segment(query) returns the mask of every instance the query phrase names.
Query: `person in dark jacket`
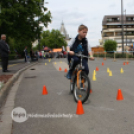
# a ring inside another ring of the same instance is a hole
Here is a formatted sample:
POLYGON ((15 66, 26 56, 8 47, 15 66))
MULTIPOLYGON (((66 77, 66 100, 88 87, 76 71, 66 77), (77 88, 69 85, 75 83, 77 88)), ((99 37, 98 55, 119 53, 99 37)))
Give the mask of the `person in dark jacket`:
POLYGON ((25 60, 25 62, 27 62, 27 58, 28 54, 27 49, 27 45, 24 50, 25 60))
POLYGON ((6 42, 6 35, 4 34, 1 35, 0 46, 0 53, 1 57, 2 71, 4 72, 8 72, 7 68, 8 64, 8 56, 10 52, 8 44, 6 42))
MULTIPOLYGON (((68 72, 66 77, 69 79, 71 79, 72 72, 78 63, 80 63, 80 58, 74 55, 74 53, 76 53, 83 52, 81 53, 87 56, 90 55, 90 59, 92 59, 93 61, 94 58, 92 54, 92 52, 90 46, 86 37, 88 30, 87 26, 83 25, 80 25, 78 29, 78 36, 77 34, 76 38, 71 39, 67 47, 68 57, 68 59, 69 65, 71 60, 71 64, 68 72)), ((83 62, 82 63, 84 67, 84 70, 88 76, 89 71, 88 64, 88 59, 83 59, 83 62)))

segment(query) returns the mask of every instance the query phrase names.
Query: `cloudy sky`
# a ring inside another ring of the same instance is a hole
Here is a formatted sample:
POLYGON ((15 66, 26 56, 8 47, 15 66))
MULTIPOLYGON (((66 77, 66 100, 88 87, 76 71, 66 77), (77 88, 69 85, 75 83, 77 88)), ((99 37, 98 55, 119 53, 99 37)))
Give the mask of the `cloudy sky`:
MULTIPOLYGON (((99 39, 101 39, 102 21, 104 15, 116 15, 121 14, 121 0, 109 0, 111 1, 105 0, 46 0, 44 1, 49 3, 44 5, 51 11, 52 15, 52 23, 50 24, 49 25, 47 29, 51 30, 52 29, 60 29, 60 28, 62 21, 63 20, 65 27, 68 33, 71 38, 75 37, 77 34, 77 30, 79 25, 81 24, 85 24, 89 28, 88 32, 87 37, 89 41, 91 46, 95 46, 99 45, 99 39)), ((126 9, 127 14, 134 14, 134 0, 123 0, 124 7, 124 11, 126 9)))

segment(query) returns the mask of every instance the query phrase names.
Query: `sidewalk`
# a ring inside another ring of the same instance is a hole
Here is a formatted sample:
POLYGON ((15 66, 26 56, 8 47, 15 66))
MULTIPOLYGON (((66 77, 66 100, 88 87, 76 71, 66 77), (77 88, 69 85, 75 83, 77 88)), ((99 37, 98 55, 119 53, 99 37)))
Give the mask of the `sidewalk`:
MULTIPOLYGON (((23 59, 19 59, 9 60, 8 63, 11 64, 20 63, 24 63, 24 57, 23 59)), ((0 60, 0 64, 1 66, 1 62, 0 60)))

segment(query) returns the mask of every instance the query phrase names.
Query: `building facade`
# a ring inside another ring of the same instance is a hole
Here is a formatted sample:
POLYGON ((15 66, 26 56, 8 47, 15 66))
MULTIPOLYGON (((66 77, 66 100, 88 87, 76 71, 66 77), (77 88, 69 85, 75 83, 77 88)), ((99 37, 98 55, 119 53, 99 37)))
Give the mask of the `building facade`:
MULTIPOLYGON (((117 43, 117 51, 122 51, 122 19, 121 15, 107 15, 105 16, 104 17, 102 23, 102 29, 101 33, 102 39, 100 44, 103 45, 104 45, 105 41, 108 39, 115 40, 117 43)), ((130 45, 134 44, 134 14, 130 15, 124 15, 123 18, 124 34, 123 32, 124 38, 124 50, 127 50, 130 45)))

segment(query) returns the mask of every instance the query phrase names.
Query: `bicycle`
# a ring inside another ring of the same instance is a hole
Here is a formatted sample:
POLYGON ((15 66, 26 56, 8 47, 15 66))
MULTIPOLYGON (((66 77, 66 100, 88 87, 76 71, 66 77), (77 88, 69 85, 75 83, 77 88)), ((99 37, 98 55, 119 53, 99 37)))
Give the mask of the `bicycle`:
POLYGON ((76 54, 78 53, 75 53, 75 56, 80 57, 80 62, 75 68, 73 71, 70 82, 70 92, 73 93, 74 99, 77 103, 80 99, 83 104, 86 100, 87 101, 88 98, 90 93, 90 80, 87 75, 84 71, 83 68, 84 70, 84 66, 82 66, 82 62, 83 58, 89 58, 90 60, 90 57, 83 55, 80 53, 76 54))

